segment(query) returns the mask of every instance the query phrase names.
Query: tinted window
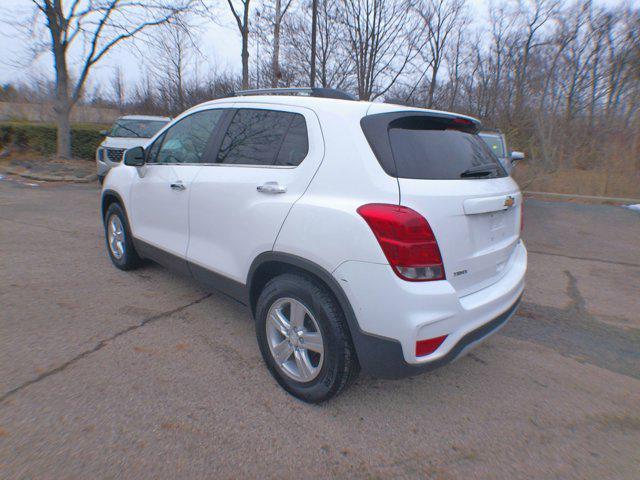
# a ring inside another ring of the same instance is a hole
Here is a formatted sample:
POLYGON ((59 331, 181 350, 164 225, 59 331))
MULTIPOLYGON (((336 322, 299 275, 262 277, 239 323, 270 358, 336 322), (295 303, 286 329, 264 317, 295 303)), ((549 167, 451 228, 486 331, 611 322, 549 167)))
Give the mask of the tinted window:
POLYGON ((480 136, 483 140, 497 157, 502 158, 506 157, 506 154, 503 143, 501 135, 485 134, 480 134, 480 136))
POLYGON ((152 138, 168 121, 156 120, 143 120, 121 119, 116 121, 108 135, 110 137, 122 137, 145 138, 152 138))
POLYGON ((160 146, 161 146, 165 136, 164 133, 159 136, 147 150, 146 155, 146 159, 147 163, 155 163, 160 146))
POLYGON ((402 178, 425 179, 493 178, 506 176, 506 173, 495 156, 484 142, 477 134, 453 128, 449 125, 434 124, 427 119, 419 117, 407 117, 391 122, 388 129, 391 147, 397 170, 397 176, 402 178))
POLYGON ((245 165, 298 165, 306 155, 308 147, 307 143, 306 124, 302 115, 292 113, 253 109, 240 109, 235 114, 223 139, 217 158, 218 163, 245 165))
POLYGON ((305 119, 302 115, 297 114, 293 114, 291 123, 288 131, 285 137, 277 157, 275 164, 285 166, 296 166, 300 164, 306 156, 308 152, 308 136, 305 119))
POLYGON ((189 115, 168 129, 158 141, 154 142, 149 152, 149 161, 159 163, 198 163, 205 160, 201 159, 209 143, 210 138, 223 113, 223 110, 208 110, 189 115), (157 154, 153 155, 156 144, 160 144, 157 154))

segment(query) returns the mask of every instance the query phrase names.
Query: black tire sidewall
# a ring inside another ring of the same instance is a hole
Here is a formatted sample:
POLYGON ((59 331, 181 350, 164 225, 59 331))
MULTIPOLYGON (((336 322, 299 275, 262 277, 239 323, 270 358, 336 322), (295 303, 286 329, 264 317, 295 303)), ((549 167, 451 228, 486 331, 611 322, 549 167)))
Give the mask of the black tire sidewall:
POLYGON ((113 264, 118 268, 122 270, 129 270, 136 267, 139 263, 139 259, 136 253, 132 242, 132 238, 126 216, 121 206, 117 203, 112 203, 107 210, 103 221, 106 247, 110 258, 113 264), (112 215, 118 216, 124 228, 125 242, 124 254, 120 259, 116 258, 113 254, 110 247, 108 237, 108 221, 112 215))
POLYGON ((318 403, 333 397, 344 385, 348 375, 350 352, 344 351, 350 347, 345 338, 343 313, 334 298, 323 288, 307 277, 295 274, 284 274, 269 281, 259 296, 256 308, 256 332, 261 353, 272 375, 285 390, 304 401, 312 403, 318 403), (266 327, 266 320, 270 307, 278 300, 286 297, 296 299, 305 305, 313 315, 322 333, 325 353, 321 370, 318 376, 310 382, 300 383, 282 373, 273 358, 267 342, 266 327))

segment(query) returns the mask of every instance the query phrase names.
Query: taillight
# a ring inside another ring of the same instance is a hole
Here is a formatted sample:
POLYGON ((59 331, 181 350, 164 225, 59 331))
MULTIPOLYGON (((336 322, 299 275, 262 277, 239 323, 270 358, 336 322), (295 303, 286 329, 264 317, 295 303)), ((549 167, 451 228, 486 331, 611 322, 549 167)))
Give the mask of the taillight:
POLYGON ((435 237, 426 219, 415 211, 407 207, 387 204, 368 204, 360 207, 356 210, 365 220, 372 230, 390 264, 397 275, 404 280, 411 281, 429 281, 445 279, 445 273, 439 248, 435 237))

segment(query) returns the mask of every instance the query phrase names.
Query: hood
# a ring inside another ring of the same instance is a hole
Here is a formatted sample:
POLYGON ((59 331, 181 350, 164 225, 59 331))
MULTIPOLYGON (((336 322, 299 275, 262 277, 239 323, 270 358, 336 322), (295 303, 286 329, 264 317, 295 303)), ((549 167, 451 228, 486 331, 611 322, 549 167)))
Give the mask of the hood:
POLYGON ((126 149, 134 147, 139 146, 145 147, 151 139, 147 138, 140 138, 118 137, 106 137, 100 146, 110 148, 122 148, 126 149))

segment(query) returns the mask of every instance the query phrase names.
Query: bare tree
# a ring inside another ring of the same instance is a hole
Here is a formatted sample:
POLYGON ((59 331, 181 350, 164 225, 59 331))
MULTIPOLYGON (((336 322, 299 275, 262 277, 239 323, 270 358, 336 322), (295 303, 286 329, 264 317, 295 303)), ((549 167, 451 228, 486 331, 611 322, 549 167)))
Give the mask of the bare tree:
POLYGON ((282 23, 283 19, 292 3, 292 0, 284 1, 284 8, 281 0, 275 0, 275 13, 274 17, 273 40, 272 68, 273 72, 272 87, 277 87, 282 75, 280 68, 280 36, 282 23))
POLYGON ((74 0, 65 8, 62 0, 32 0, 37 11, 45 22, 50 35, 49 47, 52 54, 55 71, 55 110, 57 121, 57 153, 59 157, 67 158, 71 156, 70 114, 73 107, 81 97, 92 67, 105 57, 115 46, 128 39, 134 38, 151 28, 166 23, 179 13, 190 7, 190 0, 181 0, 168 2, 138 0, 134 2, 128 2, 121 0, 96 0, 90 1, 74 0), (83 43, 78 72, 72 76, 69 68, 71 49, 77 40, 83 43))
POLYGON ((317 34, 318 12, 318 0, 312 0, 311 38, 311 44, 310 59, 311 63, 310 74, 310 86, 315 88, 316 80, 316 69, 317 47, 317 34))
POLYGON ((417 23, 414 16, 410 14, 412 3, 407 0, 345 0, 341 14, 347 28, 350 50, 356 73, 358 95, 361 100, 375 99, 385 94, 405 71, 416 54, 415 39, 419 37, 417 23))
POLYGON ((455 31, 460 31, 467 22, 464 9, 466 0, 423 0, 419 7, 419 14, 424 24, 427 48, 421 50, 421 55, 430 72, 427 97, 427 106, 432 107, 434 103, 434 96, 437 84, 439 70, 448 52, 449 42, 455 31))
POLYGON ((199 53, 192 29, 184 15, 180 15, 158 28, 153 40, 155 54, 153 61, 149 63, 149 70, 166 110, 174 114, 184 111, 187 107, 187 90, 189 77, 195 74, 197 70, 194 60, 199 53))
POLYGON ((117 66, 114 72, 112 79, 112 87, 114 99, 119 109, 122 111, 126 100, 126 94, 125 89, 126 89, 123 76, 121 67, 117 66))
POLYGON ((304 6, 298 9, 292 9, 283 25, 283 33, 286 40, 283 44, 283 73, 285 85, 310 85, 310 75, 312 60, 315 59, 316 67, 316 80, 314 86, 319 85, 325 88, 336 88, 351 91, 353 82, 353 67, 344 25, 340 20, 338 3, 332 0, 318 0, 316 55, 310 55, 312 42, 312 11, 304 6))
POLYGON ((250 23, 250 0, 227 0, 228 5, 235 20, 241 37, 242 45, 241 51, 242 69, 242 89, 249 89, 249 45, 250 23))

